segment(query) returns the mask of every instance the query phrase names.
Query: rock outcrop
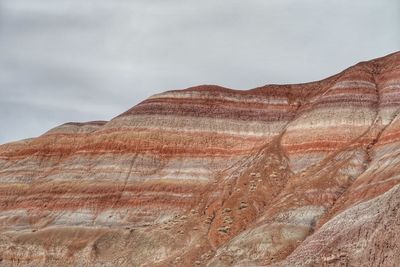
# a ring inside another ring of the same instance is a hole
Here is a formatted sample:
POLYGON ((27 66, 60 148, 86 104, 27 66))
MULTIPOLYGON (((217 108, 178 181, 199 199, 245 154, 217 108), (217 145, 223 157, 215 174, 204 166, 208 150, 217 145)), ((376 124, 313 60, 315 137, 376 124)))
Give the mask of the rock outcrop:
POLYGON ((241 91, 208 85, 163 93, 150 98, 108 122, 67 123, 51 130, 39 137, 0 146, 0 266, 399 266, 400 260, 400 56, 399 52, 378 59, 360 63, 336 75, 321 81, 295 85, 270 85, 246 91, 241 91))

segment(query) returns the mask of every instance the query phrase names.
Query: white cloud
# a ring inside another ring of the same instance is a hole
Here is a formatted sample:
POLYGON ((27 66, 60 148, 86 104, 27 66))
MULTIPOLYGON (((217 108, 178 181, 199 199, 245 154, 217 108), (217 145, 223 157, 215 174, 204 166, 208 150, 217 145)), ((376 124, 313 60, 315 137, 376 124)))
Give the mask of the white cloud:
POLYGON ((0 143, 24 137, 35 136, 64 121, 79 121, 112 118, 150 95, 169 89, 182 88, 198 84, 217 84, 233 88, 247 89, 269 83, 297 83, 321 79, 336 73, 358 61, 372 59, 400 49, 400 2, 396 0, 338 0, 334 1, 302 0, 252 0, 248 1, 230 0, 213 1, 175 0, 152 1, 144 0, 1 0, 0 8, 0 113, 10 115, 0 117, 3 123, 11 126, 0 130, 0 143), (19 119, 21 112, 25 112, 23 121, 19 119))

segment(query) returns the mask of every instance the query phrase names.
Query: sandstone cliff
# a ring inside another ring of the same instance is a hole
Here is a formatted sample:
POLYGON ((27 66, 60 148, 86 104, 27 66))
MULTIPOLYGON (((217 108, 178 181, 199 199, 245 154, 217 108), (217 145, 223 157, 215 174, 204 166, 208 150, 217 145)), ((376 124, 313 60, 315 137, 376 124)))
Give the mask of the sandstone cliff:
POLYGON ((209 85, 163 93, 150 98, 108 122, 68 123, 51 130, 39 137, 0 146, 0 266, 400 266, 400 52, 378 59, 360 63, 336 75, 321 81, 295 85, 270 85, 246 91, 240 91, 209 85))

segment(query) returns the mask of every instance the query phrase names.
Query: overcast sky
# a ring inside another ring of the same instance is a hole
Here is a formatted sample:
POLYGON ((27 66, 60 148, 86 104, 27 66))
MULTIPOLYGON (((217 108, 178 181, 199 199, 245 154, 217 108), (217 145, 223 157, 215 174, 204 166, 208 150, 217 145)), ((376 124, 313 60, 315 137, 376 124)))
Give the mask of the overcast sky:
POLYGON ((270 83, 298 83, 321 79, 336 73, 357 62, 383 56, 400 49, 400 0, 223 0, 0 0, 0 143, 36 136, 59 124, 70 121, 108 120, 155 93, 202 84, 215 84, 238 89, 247 89, 270 83))

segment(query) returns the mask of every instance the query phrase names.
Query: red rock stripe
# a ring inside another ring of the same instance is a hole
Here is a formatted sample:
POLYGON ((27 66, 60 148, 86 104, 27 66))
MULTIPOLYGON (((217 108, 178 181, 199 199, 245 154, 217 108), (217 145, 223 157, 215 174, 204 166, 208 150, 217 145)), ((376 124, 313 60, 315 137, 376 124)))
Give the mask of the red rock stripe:
POLYGON ((121 115, 121 116, 125 116, 133 114, 136 115, 155 115, 159 116, 164 115, 173 115, 199 117, 216 118, 232 119, 248 121, 254 120, 271 122, 274 121, 285 120, 293 117, 294 107, 285 109, 287 110, 261 109, 237 108, 226 108, 222 106, 210 106, 198 105, 185 102, 180 105, 167 105, 163 103, 155 103, 137 106, 128 112, 121 115))

